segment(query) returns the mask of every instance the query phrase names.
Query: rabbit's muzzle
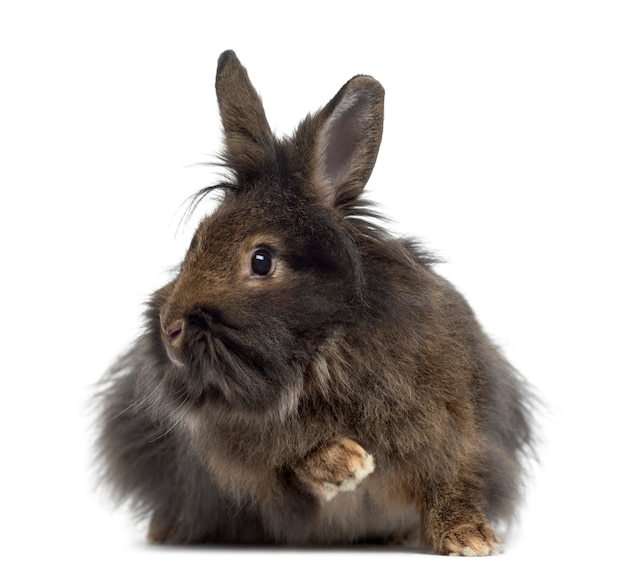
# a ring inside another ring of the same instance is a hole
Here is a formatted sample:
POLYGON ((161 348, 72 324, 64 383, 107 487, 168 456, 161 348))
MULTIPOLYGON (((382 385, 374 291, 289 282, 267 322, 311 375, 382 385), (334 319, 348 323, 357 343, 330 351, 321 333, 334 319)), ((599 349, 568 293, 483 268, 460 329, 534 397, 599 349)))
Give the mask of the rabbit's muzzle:
POLYGON ((176 365, 183 366, 188 362, 207 355, 206 348, 213 338, 220 337, 230 327, 222 321, 222 317, 216 312, 209 309, 198 308, 182 317, 170 321, 167 311, 161 314, 161 324, 162 338, 169 358, 176 365))
POLYGON ((178 369, 190 401, 203 401, 207 398, 227 401, 230 405, 241 409, 256 410, 273 410, 281 415, 294 409, 301 388, 302 376, 300 367, 294 359, 294 338, 288 330, 274 325, 270 333, 265 329, 247 325, 242 326, 232 321, 219 309, 203 306, 193 308, 187 312, 165 308, 160 313, 161 339, 170 362, 178 369))

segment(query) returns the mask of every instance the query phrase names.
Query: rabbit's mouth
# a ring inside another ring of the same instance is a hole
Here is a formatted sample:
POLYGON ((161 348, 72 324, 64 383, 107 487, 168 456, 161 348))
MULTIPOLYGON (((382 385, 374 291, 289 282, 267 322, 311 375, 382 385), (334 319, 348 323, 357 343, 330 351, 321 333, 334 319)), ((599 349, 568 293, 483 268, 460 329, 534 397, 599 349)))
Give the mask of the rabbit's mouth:
POLYGON ((225 403, 238 409, 256 411, 275 409, 282 416, 287 408, 292 409, 299 397, 300 389, 294 395, 294 385, 298 386, 302 381, 301 367, 295 363, 293 353, 293 335, 277 324, 272 329, 251 327, 242 328, 226 322, 223 317, 207 310, 196 310, 180 321, 176 321, 168 326, 162 325, 162 341, 170 361, 183 377, 189 401, 200 402, 225 403))
POLYGON ((179 319, 168 325, 162 325, 162 338, 169 359, 177 367, 193 368, 200 361, 208 359, 210 365, 219 367, 221 363, 233 356, 237 356, 244 362, 253 360, 253 356, 241 341, 236 338, 240 329, 234 325, 225 323, 222 317, 211 311, 198 308, 183 319, 179 319))
POLYGON ((173 345, 170 340, 163 341, 167 355, 170 361, 177 367, 185 367, 185 362, 181 351, 178 347, 173 345))

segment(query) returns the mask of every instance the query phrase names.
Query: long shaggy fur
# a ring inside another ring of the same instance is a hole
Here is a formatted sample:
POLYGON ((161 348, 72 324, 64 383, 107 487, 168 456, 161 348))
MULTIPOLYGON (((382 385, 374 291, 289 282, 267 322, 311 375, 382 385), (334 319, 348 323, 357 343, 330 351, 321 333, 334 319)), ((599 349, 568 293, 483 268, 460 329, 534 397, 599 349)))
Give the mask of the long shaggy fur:
POLYGON ((524 382, 484 333, 463 297, 432 269, 433 260, 415 241, 394 238, 372 220, 377 214, 360 198, 376 158, 382 133, 383 89, 371 77, 355 77, 319 112, 306 118, 291 137, 280 141, 272 136, 259 98, 233 52, 220 56, 216 85, 225 136, 224 164, 233 172, 218 208, 200 224, 177 276, 150 298, 143 335, 110 373, 102 394, 100 453, 107 478, 119 499, 128 500, 139 515, 150 520, 149 537, 154 541, 172 543, 233 542, 323 544, 422 537, 437 553, 479 555, 495 553, 500 541, 493 528, 511 519, 519 502, 524 460, 532 445, 530 399, 524 382))

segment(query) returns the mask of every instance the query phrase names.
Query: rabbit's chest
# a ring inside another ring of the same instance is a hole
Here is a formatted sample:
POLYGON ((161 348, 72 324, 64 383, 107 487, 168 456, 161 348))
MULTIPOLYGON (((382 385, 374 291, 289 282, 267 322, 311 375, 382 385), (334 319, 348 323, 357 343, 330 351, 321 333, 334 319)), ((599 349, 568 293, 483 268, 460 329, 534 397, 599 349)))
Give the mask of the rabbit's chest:
POLYGON ((290 465, 316 444, 306 440, 306 436, 293 427, 280 431, 243 424, 234 423, 224 424, 211 418, 197 416, 189 419, 185 422, 193 451, 207 469, 212 473, 221 489, 234 495, 250 498, 259 498, 274 488, 283 468, 290 465))

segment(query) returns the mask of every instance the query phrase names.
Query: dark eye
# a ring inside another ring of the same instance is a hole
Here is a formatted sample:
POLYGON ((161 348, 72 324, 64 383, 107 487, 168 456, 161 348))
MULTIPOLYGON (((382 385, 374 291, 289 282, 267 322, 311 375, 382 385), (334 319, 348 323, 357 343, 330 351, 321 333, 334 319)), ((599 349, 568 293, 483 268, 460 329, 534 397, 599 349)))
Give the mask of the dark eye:
POLYGON ((269 250, 263 248, 259 248, 252 253, 251 260, 251 269, 254 274, 258 276, 267 276, 273 273, 275 260, 272 254, 269 250))

